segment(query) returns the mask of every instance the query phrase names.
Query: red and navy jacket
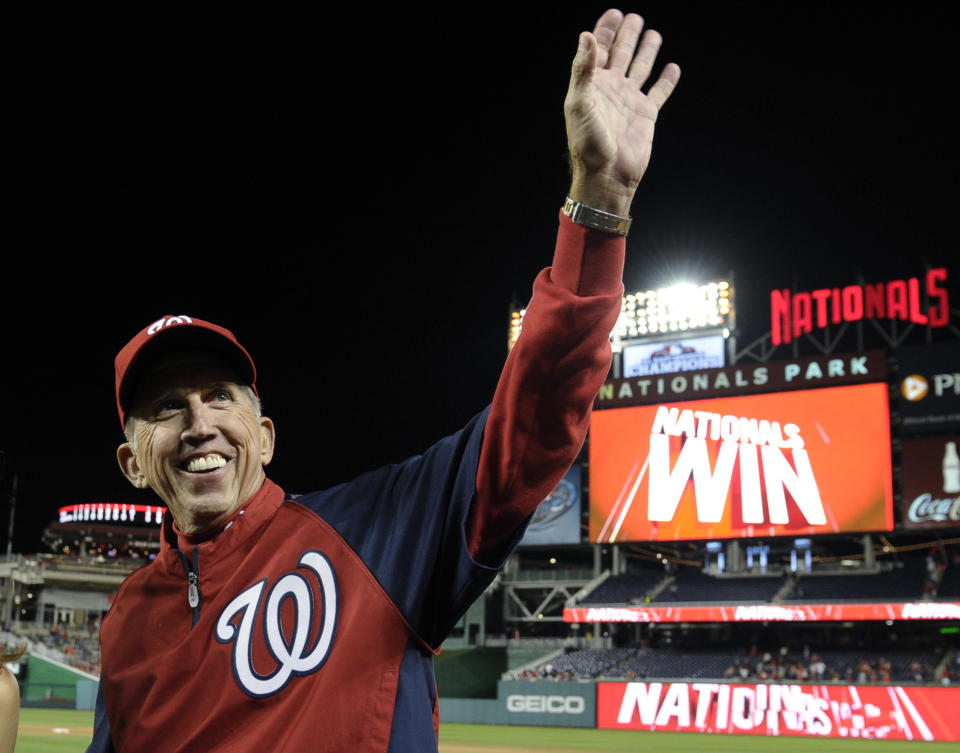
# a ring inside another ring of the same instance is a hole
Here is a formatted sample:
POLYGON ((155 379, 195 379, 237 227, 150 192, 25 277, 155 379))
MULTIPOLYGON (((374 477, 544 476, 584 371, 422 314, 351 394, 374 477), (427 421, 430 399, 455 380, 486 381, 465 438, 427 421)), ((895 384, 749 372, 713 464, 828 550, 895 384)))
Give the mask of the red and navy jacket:
POLYGON ((164 521, 161 550, 155 561, 127 577, 101 627, 102 670, 93 741, 87 753, 177 751, 363 751, 367 753, 421 753, 437 749, 437 698, 431 658, 452 627, 490 583, 519 540, 530 515, 572 464, 584 441, 593 400, 610 366, 609 336, 621 308, 624 239, 575 225, 562 215, 554 264, 537 277, 520 338, 509 356, 491 406, 422 455, 321 492, 290 496, 269 479, 213 539, 194 544, 177 535, 168 516, 164 521))

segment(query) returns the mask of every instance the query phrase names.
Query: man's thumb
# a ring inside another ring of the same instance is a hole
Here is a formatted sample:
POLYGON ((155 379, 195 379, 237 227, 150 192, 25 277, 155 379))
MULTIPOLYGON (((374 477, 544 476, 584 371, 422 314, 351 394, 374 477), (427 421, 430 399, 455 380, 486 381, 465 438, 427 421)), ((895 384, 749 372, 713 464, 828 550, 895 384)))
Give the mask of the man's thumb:
POLYGON ((593 70, 596 65, 597 57, 597 41, 590 32, 582 32, 579 38, 578 50, 573 62, 571 76, 571 85, 578 88, 587 84, 591 79, 593 70))

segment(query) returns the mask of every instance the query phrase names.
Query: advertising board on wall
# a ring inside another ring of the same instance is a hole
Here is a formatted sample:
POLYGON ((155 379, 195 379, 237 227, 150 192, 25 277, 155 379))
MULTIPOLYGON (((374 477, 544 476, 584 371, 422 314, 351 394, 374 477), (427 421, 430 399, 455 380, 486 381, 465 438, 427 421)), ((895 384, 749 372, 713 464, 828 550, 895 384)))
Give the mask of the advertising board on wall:
POLYGON ((554 490, 542 501, 535 511, 524 535, 520 542, 520 546, 567 544, 579 544, 581 536, 581 470, 579 465, 573 465, 554 490))
POLYGON ((885 351, 875 350, 858 353, 842 354, 754 364, 747 364, 664 375, 653 374, 608 380, 601 387, 595 405, 599 408, 652 404, 668 401, 732 396, 880 381, 887 377, 885 351))
POLYGON ((622 352, 622 376, 627 377, 645 376, 717 368, 725 366, 725 339, 720 335, 713 335, 649 343, 642 343, 624 346, 622 352))
POLYGON ((900 348, 896 352, 899 369, 900 388, 899 393, 900 433, 913 435, 944 431, 960 431, 960 342, 945 342, 934 345, 900 348))
POLYGON ((923 528, 960 526, 960 456, 957 451, 960 446, 960 436, 945 436, 935 439, 908 439, 903 441, 901 447, 903 499, 902 520, 906 528, 923 528))
POLYGON ((563 621, 573 623, 649 623, 714 622, 797 622, 960 620, 960 602, 926 602, 889 603, 768 604, 693 606, 586 606, 563 609, 563 621))
POLYGON ((611 683, 601 682, 597 689, 597 727, 601 729, 628 729, 733 734, 931 741, 960 741, 960 717, 955 713, 960 701, 960 688, 949 687, 756 684, 631 682, 611 683))
POLYGON ((590 432, 590 539, 593 543, 622 541, 685 540, 892 530, 893 520, 888 388, 886 382, 819 389, 611 409, 593 413, 590 432))
POLYGON ((154 527, 160 527, 165 507, 136 504, 104 503, 88 503, 71 505, 59 508, 59 523, 82 523, 112 525, 128 525, 133 526, 140 525, 154 527))
POLYGON ((500 680, 498 684, 497 694, 498 698, 497 724, 583 727, 594 728, 596 719, 596 686, 592 683, 558 682, 532 682, 524 680, 500 680))

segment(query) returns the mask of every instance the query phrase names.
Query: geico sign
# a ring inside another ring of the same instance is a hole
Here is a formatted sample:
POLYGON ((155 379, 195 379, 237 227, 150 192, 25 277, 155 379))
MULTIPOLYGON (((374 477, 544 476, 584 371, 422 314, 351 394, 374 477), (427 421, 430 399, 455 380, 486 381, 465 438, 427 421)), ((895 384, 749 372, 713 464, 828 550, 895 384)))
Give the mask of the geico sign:
POLYGON ((790 522, 784 491, 788 489, 808 525, 825 525, 826 519, 823 504, 799 427, 791 422, 782 426, 776 421, 660 406, 652 423, 649 455, 648 520, 658 522, 672 521, 691 476, 696 496, 697 518, 701 523, 716 523, 721 521, 729 494, 735 465, 739 464, 739 480, 742 521, 747 524, 760 524, 765 522, 761 491, 761 459, 762 463, 762 483, 767 501, 769 523, 782 525, 790 522), (671 469, 670 436, 686 437, 671 469), (717 447, 715 467, 711 468, 708 443, 717 447), (785 450, 792 454, 792 465, 785 455, 785 450))
POLYGON ((582 714, 586 709, 585 698, 578 696, 544 695, 531 695, 511 694, 506 697, 506 706, 508 711, 516 713, 543 713, 566 714, 582 714))

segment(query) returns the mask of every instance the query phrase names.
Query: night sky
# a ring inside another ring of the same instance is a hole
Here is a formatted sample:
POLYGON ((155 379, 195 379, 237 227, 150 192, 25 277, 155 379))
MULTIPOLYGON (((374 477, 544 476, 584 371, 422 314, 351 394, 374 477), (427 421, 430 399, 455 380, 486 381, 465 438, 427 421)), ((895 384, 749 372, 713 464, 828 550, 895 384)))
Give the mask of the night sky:
MULTIPOLYGON (((526 301, 536 272, 550 262, 557 218, 568 185, 562 103, 579 30, 591 28, 605 6, 585 3, 580 11, 489 3, 442 9, 344 10, 317 21, 291 17, 244 19, 201 32, 182 19, 132 26, 127 34, 35 30, 3 78, 4 148, 0 163, 0 395, 0 446, 5 458, 4 493, 18 475, 15 551, 39 551, 39 533, 60 506, 79 502, 152 502, 123 479, 113 458, 121 433, 113 395, 113 357, 133 333, 165 314, 188 314, 231 327, 257 361, 265 411, 278 426, 278 452, 268 473, 289 491, 308 491, 344 481, 362 470, 405 458, 457 428, 490 400, 506 351, 507 313, 512 300, 526 301)), ((924 262, 951 267, 957 166, 954 43, 947 5, 654 3, 636 8, 666 39, 659 63, 678 62, 683 79, 658 120, 652 163, 636 197, 625 279, 631 289, 734 274, 742 340, 768 332, 768 290, 796 283, 802 289, 922 275, 924 262)), ((6 547, 7 498, 0 500, 0 540, 6 547)))

